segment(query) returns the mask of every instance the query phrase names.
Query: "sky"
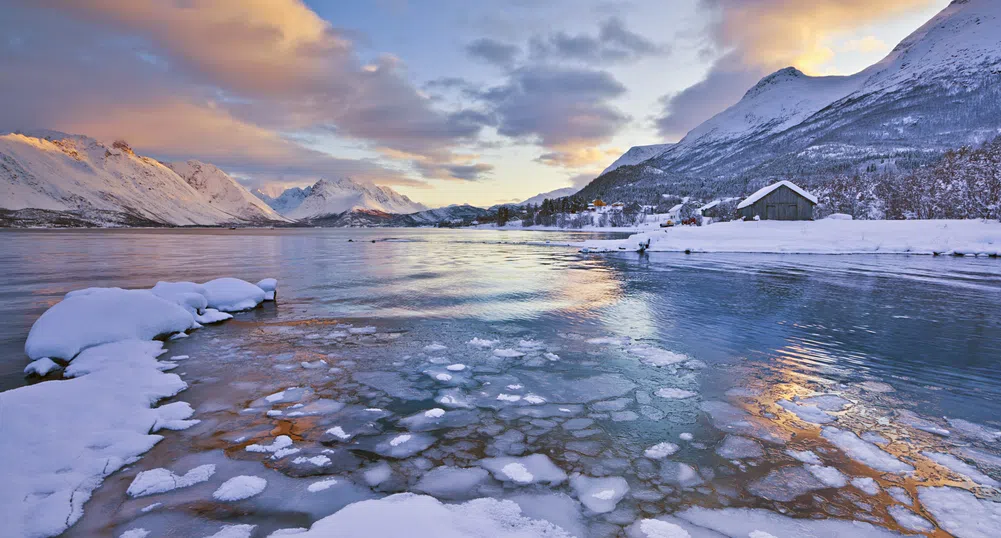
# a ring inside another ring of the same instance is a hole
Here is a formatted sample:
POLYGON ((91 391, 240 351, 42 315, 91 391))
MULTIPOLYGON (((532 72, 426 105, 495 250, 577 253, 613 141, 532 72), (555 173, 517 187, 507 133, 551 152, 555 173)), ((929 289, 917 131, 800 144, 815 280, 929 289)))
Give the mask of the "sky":
POLYGON ((811 75, 845 75, 857 72, 881 59, 901 40, 949 4, 947 0, 629 0, 618 2, 603 0, 373 0, 362 2, 335 0, 0 0, 0 131, 49 129, 107 140, 125 139, 137 152, 166 161, 196 159, 215 164, 249 187, 276 194, 288 186, 303 186, 323 177, 344 177, 391 187, 431 207, 463 202, 483 206, 520 200, 559 188, 584 185, 631 146, 679 141, 691 129, 734 103, 763 76, 791 65, 811 75))

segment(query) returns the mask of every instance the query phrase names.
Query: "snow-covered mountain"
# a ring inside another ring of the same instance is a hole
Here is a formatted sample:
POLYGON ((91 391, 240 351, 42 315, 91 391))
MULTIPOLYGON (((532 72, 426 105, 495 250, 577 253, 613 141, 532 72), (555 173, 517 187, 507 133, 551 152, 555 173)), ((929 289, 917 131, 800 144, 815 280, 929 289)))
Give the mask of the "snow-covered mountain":
POLYGON ((586 197, 627 193, 670 192, 676 194, 741 194, 777 179, 793 178, 806 184, 840 174, 875 169, 891 172, 912 169, 930 161, 949 149, 981 143, 1001 134, 1001 2, 994 0, 957 0, 904 40, 881 61, 854 75, 839 77, 813 77, 789 67, 764 78, 737 103, 691 131, 681 141, 638 165, 613 168, 593 181, 580 193, 586 197))
POLYGON ((601 173, 603 175, 623 166, 634 165, 655 157, 661 154, 674 145, 669 143, 667 144, 660 144, 641 146, 634 146, 617 159, 601 173))
POLYGON ((387 187, 358 183, 346 178, 322 179, 313 185, 304 189, 295 188, 289 189, 276 198, 263 197, 263 193, 256 194, 286 217, 296 220, 307 220, 337 215, 347 212, 365 210, 394 214, 408 214, 423 211, 428 208, 387 187))
POLYGON ((8 133, 0 136, 0 208, 5 209, 5 220, 42 225, 57 221, 73 225, 216 225, 226 223, 256 222, 276 218, 245 199, 250 195, 230 178, 213 167, 212 178, 204 182, 196 181, 194 187, 169 167, 154 159, 137 155, 124 141, 106 145, 88 137, 45 131, 31 134, 8 133))
POLYGON ((288 221, 263 201, 252 194, 245 188, 224 172, 213 165, 194 160, 184 162, 169 163, 166 165, 211 202, 217 208, 242 220, 253 221, 267 220, 282 221, 288 221))
POLYGON ((539 194, 516 204, 518 206, 523 206, 531 204, 536 205, 541 204, 546 199, 556 199, 574 195, 580 189, 576 187, 567 187, 565 188, 558 189, 548 192, 539 194))

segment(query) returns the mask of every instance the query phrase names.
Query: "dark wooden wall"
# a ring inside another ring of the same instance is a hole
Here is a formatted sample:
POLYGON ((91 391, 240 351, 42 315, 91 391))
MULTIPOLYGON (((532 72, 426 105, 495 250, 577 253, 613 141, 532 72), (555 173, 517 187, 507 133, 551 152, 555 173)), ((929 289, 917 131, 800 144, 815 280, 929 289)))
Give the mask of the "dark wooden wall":
POLYGON ((813 220, 813 214, 814 204, 809 200, 783 185, 773 191, 752 205, 739 210, 740 217, 753 218, 756 214, 763 220, 813 220))

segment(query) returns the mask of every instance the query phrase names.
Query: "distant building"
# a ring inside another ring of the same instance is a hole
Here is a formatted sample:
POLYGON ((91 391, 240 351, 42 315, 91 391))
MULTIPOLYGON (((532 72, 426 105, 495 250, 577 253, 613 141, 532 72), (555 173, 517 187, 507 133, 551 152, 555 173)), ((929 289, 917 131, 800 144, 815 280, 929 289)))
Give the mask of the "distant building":
POLYGON ((596 208, 605 207, 607 204, 600 199, 595 199, 592 205, 596 208))
POLYGON ((790 181, 781 181, 756 191, 737 206, 739 216, 743 218, 752 218, 757 217, 763 220, 813 220, 813 210, 818 201, 816 197, 790 181))
POLYGON ((612 210, 618 211, 622 211, 624 209, 625 205, 624 203, 619 202, 615 202, 608 207, 612 210))
POLYGON ((674 221, 681 221, 681 212, 684 206, 684 203, 680 203, 670 208, 667 213, 667 219, 674 221))
POLYGON ((698 213, 703 217, 712 218, 714 219, 719 218, 719 211, 722 200, 715 200, 704 205, 698 209, 698 213))

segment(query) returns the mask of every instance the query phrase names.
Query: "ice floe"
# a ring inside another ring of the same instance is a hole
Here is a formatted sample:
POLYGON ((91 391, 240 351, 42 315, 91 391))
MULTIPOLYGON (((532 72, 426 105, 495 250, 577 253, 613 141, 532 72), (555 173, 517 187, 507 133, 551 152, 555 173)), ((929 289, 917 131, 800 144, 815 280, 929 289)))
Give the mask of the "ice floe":
POLYGON ((213 493, 213 498, 222 501, 234 501, 246 499, 257 495, 264 491, 267 485, 267 480, 261 477, 242 475, 231 478, 226 481, 217 489, 213 493))
POLYGON ((422 476, 414 487, 416 491, 426 493, 437 498, 453 500, 467 498, 475 491, 478 486, 488 480, 490 474, 485 469, 477 468, 462 468, 446 466, 434 468, 422 476))
POLYGON ((928 521, 911 510, 902 506, 896 505, 892 505, 887 509, 889 513, 900 526, 911 531, 920 532, 928 532, 934 530, 934 526, 928 521))
POLYGON ((757 458, 764 456, 764 452, 760 444, 752 439, 735 435, 727 435, 723 441, 716 449, 716 453, 724 458, 734 460, 738 459, 757 458))
POLYGON ((800 496, 815 490, 822 489, 828 486, 822 482, 811 472, 802 466, 788 466, 774 469, 764 477, 753 481, 747 486, 748 491, 755 495, 772 501, 789 502, 800 496))
POLYGON ((327 490, 328 489, 339 483, 339 480, 335 478, 329 478, 327 479, 320 480, 310 483, 307 487, 307 491, 314 493, 327 490))
POLYGON ((873 525, 867 522, 833 519, 814 520, 789 517, 763 509, 736 508, 712 509, 698 507, 685 510, 676 514, 678 518, 729 537, 766 538, 770 536, 781 538, 838 538, 842 537, 861 538, 900 538, 899 534, 873 525))
POLYGON ((133 498, 162 493, 176 489, 187 487, 209 480, 214 473, 216 466, 212 464, 206 464, 194 468, 182 475, 178 475, 164 468, 159 468, 140 472, 134 479, 127 490, 127 494, 133 498))
POLYGON ((880 488, 877 482, 873 479, 869 477, 855 477, 850 480, 850 482, 853 486, 862 491, 868 495, 876 495, 880 492, 880 488))
POLYGON ((497 480, 523 485, 537 483, 559 484, 568 479, 566 473, 558 467, 544 454, 534 454, 524 457, 501 457, 484 459, 479 461, 479 465, 490 471, 497 480))
POLYGON ((509 500, 478 499, 457 505, 446 505, 432 497, 407 493, 403 493, 379 499, 356 502, 314 523, 308 531, 294 535, 303 538, 315 538, 335 536, 365 536, 376 537, 405 536, 409 538, 457 538, 461 536, 488 536, 494 538, 526 538, 530 537, 569 538, 569 534, 550 522, 531 519, 524 516, 518 504, 509 500))
POLYGON ((786 454, 804 463, 816 465, 822 465, 822 460, 813 452, 808 450, 802 451, 790 450, 786 450, 786 454))
POLYGON ((503 348, 501 349, 496 349, 492 352, 494 356, 500 358, 517 358, 525 356, 525 353, 516 349, 503 348))
POLYGON ((489 348, 493 347, 500 342, 497 340, 482 339, 477 337, 475 337, 467 343, 469 345, 480 348, 489 348))
POLYGON ((819 480, 828 487, 839 488, 846 486, 848 483, 848 478, 836 468, 828 466, 814 465, 806 465, 807 469, 819 480))
POLYGON ((948 487, 920 487, 917 494, 923 507, 930 513, 941 528, 959 538, 995 538, 1001 528, 1001 503, 978 498, 966 490, 948 487))
POLYGON ((614 510, 619 501, 629 492, 629 485, 623 477, 602 477, 596 478, 580 475, 574 475, 570 480, 570 484, 582 504, 594 513, 606 513, 614 510))
POLYGON ((913 467, 901 461, 872 443, 862 440, 854 432, 840 430, 833 427, 825 427, 822 431, 822 436, 836 446, 852 459, 879 471, 898 473, 904 473, 914 471, 913 467))
POLYGON ((974 467, 954 456, 949 454, 923 451, 922 455, 953 472, 963 476, 969 479, 979 485, 988 486, 997 488, 1001 487, 1001 483, 986 475, 974 467))
POLYGON ((677 445, 670 442, 662 442, 647 448, 644 452, 644 456, 648 458, 656 460, 663 459, 676 453, 681 448, 677 445))

